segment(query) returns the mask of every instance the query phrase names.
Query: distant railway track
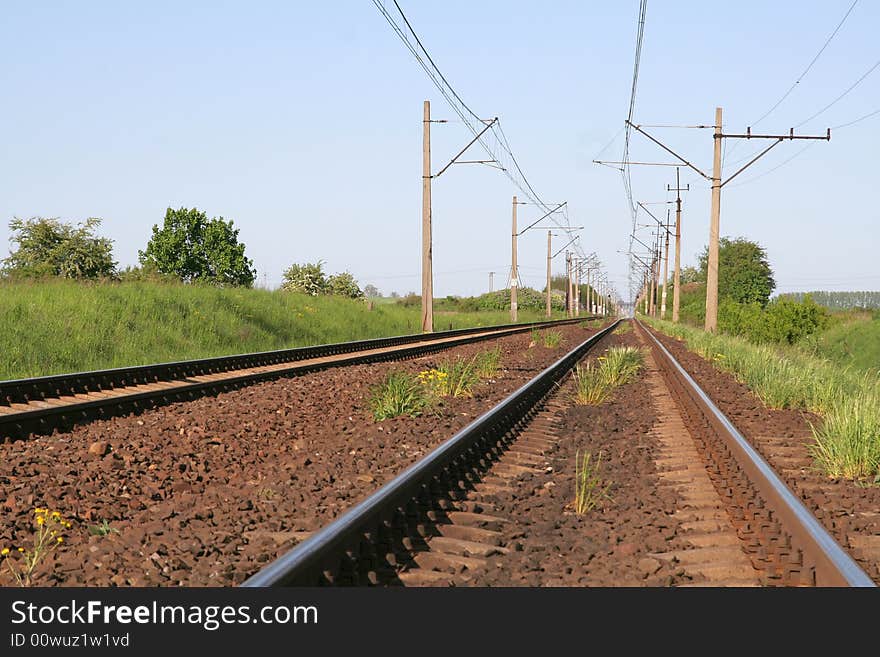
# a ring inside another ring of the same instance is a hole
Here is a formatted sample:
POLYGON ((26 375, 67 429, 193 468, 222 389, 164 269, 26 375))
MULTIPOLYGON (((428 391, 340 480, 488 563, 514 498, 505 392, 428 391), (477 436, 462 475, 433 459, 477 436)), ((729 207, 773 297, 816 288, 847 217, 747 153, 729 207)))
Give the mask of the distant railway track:
POLYGON ((246 354, 15 380, 0 381, 0 442, 9 442, 98 418, 112 416, 236 388, 262 381, 334 367, 414 357, 461 345, 525 332, 537 327, 548 327, 578 323, 593 317, 465 329, 365 340, 246 354))
MULTIPOLYGON (((247 587, 314 585, 440 585, 472 582, 460 573, 484 569, 491 559, 505 559, 513 548, 503 544, 501 528, 517 519, 493 514, 492 496, 500 491, 506 496, 516 495, 517 477, 543 473, 544 456, 557 442, 558 414, 566 405, 553 397, 571 369, 618 325, 613 323, 584 342, 418 462, 244 582, 247 587)), ((667 469, 661 473, 663 484, 677 491, 690 528, 690 548, 651 555, 659 560, 673 561, 699 580, 710 585, 875 586, 872 580, 809 512, 665 348, 642 326, 635 322, 637 339, 650 349, 646 359, 652 404, 661 416, 655 424, 667 469)))

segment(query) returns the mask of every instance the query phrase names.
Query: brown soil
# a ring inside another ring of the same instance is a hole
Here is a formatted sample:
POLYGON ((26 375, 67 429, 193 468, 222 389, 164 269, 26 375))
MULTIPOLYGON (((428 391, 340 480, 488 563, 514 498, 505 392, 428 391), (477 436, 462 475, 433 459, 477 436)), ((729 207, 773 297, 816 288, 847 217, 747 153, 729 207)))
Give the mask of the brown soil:
MULTIPOLYGON (((0 546, 28 546, 33 534, 32 515, 35 506, 56 509, 73 522, 65 543, 39 567, 34 583, 43 586, 181 585, 196 586, 237 584, 364 497, 527 381, 596 330, 576 326, 560 328, 565 342, 556 349, 530 345, 530 334, 519 335, 462 347, 407 361, 336 368, 299 377, 261 383, 236 391, 88 424, 69 432, 3 445, 0 460, 0 503, 4 511, 0 529, 0 546), (503 349, 502 369, 495 380, 479 385, 473 398, 448 399, 431 415, 374 422, 367 409, 368 390, 390 370, 424 371, 451 354, 469 356, 497 344, 503 349), (105 536, 91 535, 88 529, 106 520, 116 531, 105 536)), ((0 585, 15 584, 7 570, 0 571, 0 585)))

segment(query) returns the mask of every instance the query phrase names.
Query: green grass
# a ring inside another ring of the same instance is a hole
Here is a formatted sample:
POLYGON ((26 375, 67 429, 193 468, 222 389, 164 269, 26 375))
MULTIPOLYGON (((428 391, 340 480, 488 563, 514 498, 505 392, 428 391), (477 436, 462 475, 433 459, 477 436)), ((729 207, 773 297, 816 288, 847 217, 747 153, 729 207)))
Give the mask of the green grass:
POLYGON ((574 505, 576 515, 582 515, 593 509, 603 499, 611 499, 608 493, 611 483, 603 483, 600 472, 602 454, 600 450, 596 461, 591 463, 591 455, 588 451, 581 459, 579 449, 576 453, 575 466, 575 487, 576 491, 574 505))
MULTIPOLYGON (((110 284, 90 284, 68 281, 0 282, 0 380, 270 350, 344 341, 418 333, 421 327, 420 307, 406 308, 398 304, 376 304, 369 311, 365 302, 334 297, 319 297, 257 289, 223 289, 203 286, 133 282, 110 284)), ((435 313, 435 331, 509 323, 509 312, 435 313)), ((523 323, 542 319, 541 312, 519 314, 523 323)))
POLYGON ((830 477, 857 479, 876 476, 880 464, 880 375, 875 371, 863 371, 812 355, 797 347, 755 345, 741 338, 706 333, 698 329, 654 320, 646 320, 666 334, 683 339, 689 348, 715 364, 718 368, 730 372, 741 382, 747 385, 765 405, 774 408, 806 409, 820 416, 823 422, 813 427, 813 443, 811 447, 818 468, 830 477))
POLYGON ((836 324, 806 343, 806 347, 821 355, 841 364, 863 370, 877 370, 880 366, 880 316, 860 313, 836 324))
POLYGON ((578 364, 573 373, 573 377, 575 384, 575 402, 580 405, 589 405, 600 404, 610 395, 614 388, 628 382, 634 378, 643 365, 643 354, 640 349, 632 347, 613 347, 595 361, 582 366, 578 364))
POLYGON ((609 396, 611 389, 606 380, 600 367, 594 362, 589 362, 584 365, 577 365, 573 373, 573 377, 575 384, 575 402, 580 405, 593 405, 602 403, 609 396))
POLYGON ((432 398, 427 387, 420 381, 418 377, 409 373, 400 371, 392 371, 387 374, 381 383, 371 388, 368 405, 375 420, 379 421, 404 415, 416 417, 431 405, 432 398))
POLYGON ((493 378, 497 374, 500 367, 502 355, 500 346, 495 348, 483 351, 477 354, 475 358, 475 368, 477 373, 480 378, 493 378))
POLYGON ((543 345, 548 348, 557 348, 563 341, 562 333, 560 331, 552 330, 545 330, 542 335, 543 345))
POLYGON ((476 363, 476 357, 468 359, 460 357, 443 360, 436 368, 443 376, 440 381, 439 389, 442 396, 461 397, 470 397, 474 387, 480 382, 480 375, 476 363))

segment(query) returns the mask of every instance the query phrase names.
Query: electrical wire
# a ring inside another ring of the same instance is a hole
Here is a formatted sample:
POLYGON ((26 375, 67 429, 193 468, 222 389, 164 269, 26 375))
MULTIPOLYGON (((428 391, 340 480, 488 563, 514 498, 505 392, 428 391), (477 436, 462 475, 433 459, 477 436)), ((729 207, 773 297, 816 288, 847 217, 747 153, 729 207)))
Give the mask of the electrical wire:
POLYGON ((792 85, 774 105, 757 120, 751 124, 755 126, 772 113, 792 92, 811 69, 833 39, 857 4, 859 0, 854 1, 834 30, 803 72, 798 77, 792 85))
MULTIPOLYGON (((449 105, 475 137, 485 128, 485 121, 466 104, 439 69, 396 0, 392 0, 416 44, 412 43, 404 30, 379 0, 373 0, 374 4, 425 72, 449 105)), ((524 174, 514 154, 500 121, 496 120, 489 130, 476 140, 483 149, 502 169, 505 174, 531 203, 548 212, 552 208, 542 200, 524 174)), ((550 218, 561 230, 572 231, 570 220, 566 210, 564 214, 565 224, 560 223, 552 214, 550 218)), ((576 249, 583 256, 582 248, 576 244, 576 249)))
POLYGON ((878 60, 854 83, 830 103, 803 121, 802 121, 793 127, 801 127, 801 126, 818 117, 838 102, 852 91, 880 65, 880 60, 878 60))

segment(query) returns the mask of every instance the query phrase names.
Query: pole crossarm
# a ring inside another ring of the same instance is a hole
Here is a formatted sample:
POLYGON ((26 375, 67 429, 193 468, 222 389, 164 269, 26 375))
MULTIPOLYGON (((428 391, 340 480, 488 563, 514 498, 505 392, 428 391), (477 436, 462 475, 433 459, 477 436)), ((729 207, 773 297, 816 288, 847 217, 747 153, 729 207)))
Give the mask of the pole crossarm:
POLYGON ((673 163, 626 161, 616 161, 592 160, 593 163, 604 165, 633 165, 656 166, 680 166, 680 163, 673 162, 673 163))
POLYGON ((559 204, 554 208, 545 214, 528 226, 521 231, 517 233, 517 236, 521 235, 528 230, 544 219, 557 211, 567 204, 567 201, 559 204))
POLYGON ((551 257, 551 259, 556 257, 558 255, 570 245, 580 238, 580 236, 576 236, 573 238, 554 254, 551 257))
POLYGON ((703 177, 707 179, 711 179, 711 177, 684 158, 679 155, 674 151, 666 146, 658 140, 643 130, 638 126, 632 123, 628 120, 625 120, 626 123, 647 137, 652 141, 671 154, 683 163, 698 173, 703 177))
POLYGON ((823 140, 830 141, 831 133, 829 127, 825 136, 795 135, 793 127, 788 135, 753 135, 748 127, 746 134, 719 134, 720 138, 761 139, 774 139, 775 141, 746 164, 725 180, 720 183, 720 188, 724 186, 766 154, 774 147, 783 141, 788 140, 823 140))
POLYGON ((445 166, 436 174, 433 175, 432 178, 437 178, 461 157, 476 141, 498 121, 497 116, 487 123, 487 124, 482 131, 481 131, 445 166))

